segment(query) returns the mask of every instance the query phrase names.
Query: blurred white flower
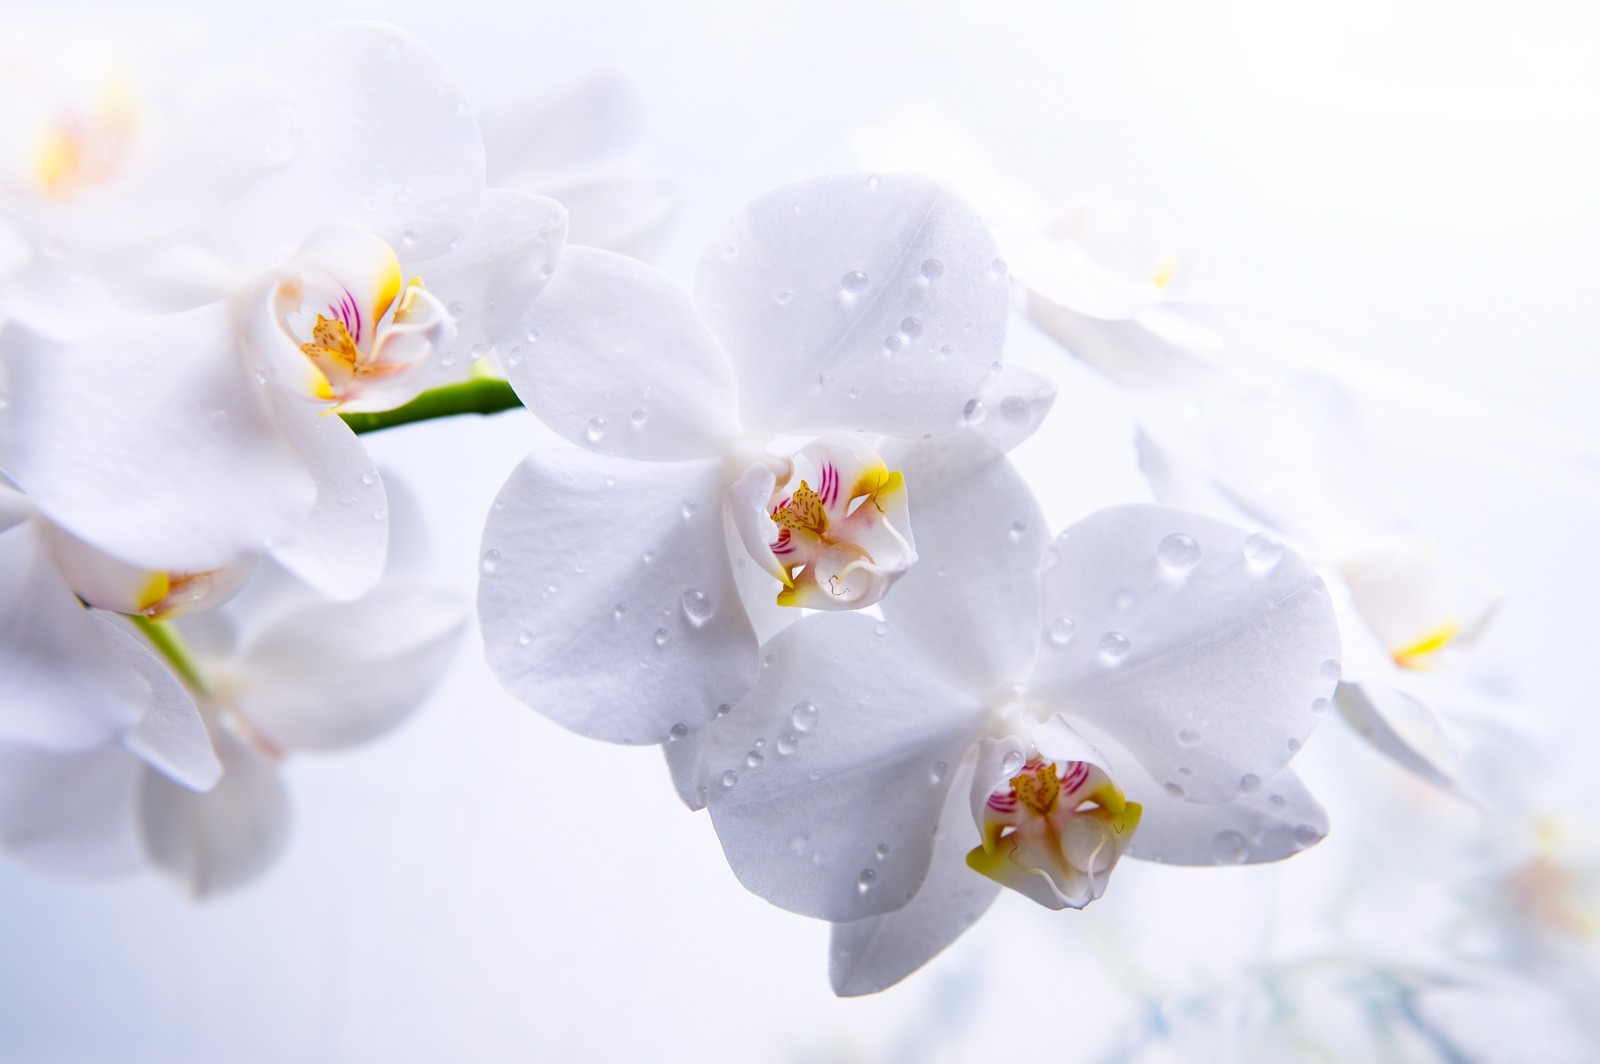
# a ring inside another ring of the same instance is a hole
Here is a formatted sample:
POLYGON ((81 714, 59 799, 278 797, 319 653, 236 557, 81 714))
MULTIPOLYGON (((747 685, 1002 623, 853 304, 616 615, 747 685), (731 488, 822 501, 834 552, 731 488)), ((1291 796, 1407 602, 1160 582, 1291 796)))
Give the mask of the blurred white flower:
POLYGON ((1330 706, 1340 651, 1334 615, 1321 581, 1305 562, 1267 541, 1208 518, 1145 504, 1100 511, 1050 541, 1032 494, 992 443, 966 432, 892 450, 905 474, 923 558, 881 605, 887 624, 859 614, 809 616, 766 644, 767 663, 754 690, 713 725, 666 747, 676 783, 690 806, 707 805, 733 870, 747 887, 783 908, 835 922, 831 979, 838 994, 868 993, 891 985, 925 963, 977 919, 1004 884, 1051 908, 1080 907, 1099 895, 1120 855, 1179 864, 1239 864, 1281 859, 1319 842, 1328 829, 1325 813, 1286 766, 1330 706))
POLYGON ((504 360, 507 375, 526 405, 554 430, 584 448, 535 452, 513 473, 494 504, 484 532, 479 605, 490 666, 510 692, 573 731, 614 741, 655 744, 702 726, 749 690, 759 670, 758 636, 737 584, 743 580, 762 614, 779 591, 794 605, 861 607, 875 602, 915 556, 897 477, 853 430, 912 437, 955 430, 1001 349, 1007 317, 1006 275, 988 234, 963 202, 923 179, 838 176, 799 183, 758 197, 728 223, 703 256, 692 294, 636 260, 594 249, 572 248, 531 314, 528 356, 504 360), (805 572, 780 552, 804 543, 808 552, 805 572), (730 545, 746 547, 730 566, 730 545))

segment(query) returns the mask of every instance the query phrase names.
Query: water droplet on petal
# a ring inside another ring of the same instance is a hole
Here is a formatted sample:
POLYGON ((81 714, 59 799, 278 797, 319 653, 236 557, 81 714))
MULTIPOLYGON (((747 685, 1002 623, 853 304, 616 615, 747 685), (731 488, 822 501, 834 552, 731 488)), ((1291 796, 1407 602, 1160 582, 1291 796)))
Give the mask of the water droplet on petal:
POLYGON ((1284 809, 1287 803, 1285 798, 1279 794, 1274 794, 1269 796, 1267 803, 1275 809, 1280 810, 1284 809))
POLYGON ((1027 531, 1027 527, 1026 523, 1020 520, 1015 520, 1009 525, 1008 532, 1009 538, 1014 542, 1021 542, 1027 531))
POLYGON ((945 266, 939 259, 931 258, 924 261, 921 266, 921 273, 924 278, 931 281, 941 277, 945 271, 945 266))
POLYGON ((643 408, 636 408, 630 416, 631 423, 636 427, 641 426, 647 419, 647 411, 643 408))
POLYGON ((877 846, 875 850, 875 856, 880 861, 886 859, 890 852, 890 845, 883 843, 877 846))
POLYGON ((1184 794, 1183 788, 1177 783, 1169 782, 1164 785, 1164 791, 1170 796, 1174 798, 1182 798, 1184 794))
POLYGON ((1008 421, 1018 424, 1024 423, 1030 419, 1031 411, 1027 402, 1018 396, 1013 395, 1004 397, 1000 405, 1000 414, 1008 421))
POLYGON ((1264 533, 1255 533, 1246 539, 1243 546, 1243 554, 1248 564, 1258 570, 1268 570, 1275 566, 1281 559, 1284 553, 1284 546, 1282 542, 1264 533))
POLYGON ((785 306, 792 302, 795 293, 792 290, 786 289, 775 293, 774 298, 775 303, 780 306, 785 306))
POLYGON ((525 647, 531 645, 532 639, 532 632, 525 630, 518 632, 517 640, 518 644, 525 647))
POLYGON ((614 607, 613 616, 615 620, 620 620, 627 613, 627 608, 624 604, 619 604, 614 607))
POLYGON ((1294 838, 1297 844, 1303 848, 1312 846, 1319 842, 1323 836, 1318 829, 1308 824, 1301 824, 1294 829, 1294 838))
POLYGON ((528 331, 526 338, 527 343, 532 344, 537 343, 541 335, 537 329, 528 331))
POLYGON ((684 591, 681 598, 683 611, 688 620, 694 627, 699 628, 711 619, 714 613, 714 607, 708 596, 703 592, 697 589, 689 589, 684 591))
POLYGON ((1047 629, 1047 638, 1054 646, 1064 646, 1071 641, 1075 633, 1077 625, 1072 619, 1065 617, 1060 617, 1051 622, 1047 629))
POLYGON ((920 338, 924 333, 924 326, 916 317, 907 317, 900 323, 900 331, 909 339, 914 341, 920 338))
POLYGON ((465 316, 467 312, 465 305, 458 301, 452 301, 446 308, 448 312, 454 319, 459 320, 465 316))
POLYGON ((876 880, 876 873, 871 869, 863 869, 860 873, 857 880, 857 889, 860 894, 865 894, 871 889, 876 880))
POLYGON ((869 284, 868 276, 860 271, 850 271, 841 278, 840 284, 843 291, 850 294, 857 294, 865 290, 869 284))
POLYGON ((641 554, 641 559, 643 563, 648 564, 652 562, 656 553, 654 549, 650 548, 645 548, 641 554))
POLYGON ((1193 568, 1201 559, 1201 549, 1193 538, 1183 533, 1172 533, 1163 538, 1157 546, 1157 555, 1162 565, 1175 572, 1185 572, 1193 568))
POLYGON ((376 483, 379 478, 379 472, 375 469, 368 469, 361 474, 361 480, 362 484, 370 486, 376 483))
POLYGON ((903 348, 904 344, 902 337, 896 334, 892 334, 883 340, 883 346, 885 354, 893 354, 899 351, 903 348))
POLYGON ((963 420, 968 424, 977 424, 982 422, 988 413, 984 404, 977 398, 967 400, 962 412, 963 420))
POLYGON ((1324 716, 1330 711, 1331 705, 1329 699, 1320 697, 1313 700, 1310 707, 1312 714, 1319 717, 1324 716))
POLYGON ((499 551, 494 549, 489 549, 483 555, 481 561, 481 569, 483 573, 490 574, 496 571, 501 561, 501 555, 499 551))
POLYGON ((588 422, 585 429, 585 439, 592 444, 596 444, 605 436, 607 428, 606 418, 599 416, 594 416, 588 422))
POLYGON ((785 732, 779 736, 774 745, 775 751, 781 756, 787 757, 795 753, 799 747, 799 738, 793 734, 785 732))
POLYGON ((725 789, 733 787, 738 782, 738 776, 736 772, 730 769, 724 772, 721 777, 721 784, 725 789))
POLYGON ((792 708, 791 721, 795 730, 802 734, 808 733, 814 729, 818 716, 818 708, 811 702, 799 702, 792 708))
POLYGON ((416 244, 421 238, 417 230, 410 228, 406 228, 402 234, 402 241, 404 245, 409 246, 416 244))
POLYGON ((1239 781, 1239 788, 1242 793, 1249 794, 1253 794, 1259 790, 1262 782, 1258 775, 1252 774, 1244 774, 1239 781))
POLYGON ((746 763, 748 767, 753 768, 758 767, 764 763, 764 756, 758 751, 752 750, 747 754, 746 763))
POLYGON ((1008 267, 1005 261, 997 258, 990 265, 990 269, 996 278, 1004 278, 1008 273, 1008 267))
POLYGON ((1191 728, 1185 728, 1179 730, 1176 735, 1177 741, 1184 745, 1196 745, 1202 741, 1202 736, 1199 731, 1191 728))
POLYGON ((947 762, 939 761, 934 764, 930 773, 930 780, 932 784, 936 785, 942 782, 948 770, 947 762))
POLYGON ((678 741, 686 738, 689 733, 687 726, 681 723, 673 725, 670 729, 668 737, 670 741, 678 741))
POLYGON ((731 704, 727 703, 722 703, 717 707, 716 715, 719 719, 727 716, 731 711, 731 704))
POLYGON ((1108 664, 1117 664, 1127 656, 1131 649, 1131 645, 1127 637, 1118 632, 1106 632, 1099 641, 1099 651, 1102 661, 1108 664))
POLYGON ((1296 738, 1291 738, 1287 740, 1286 747, 1291 754, 1298 752, 1302 745, 1301 741, 1296 738))
POLYGON ((867 182, 870 189, 877 189, 881 183, 880 177, 876 175, 870 175, 867 182))
POLYGON ((693 501, 685 501, 682 506, 681 511, 683 519, 687 520, 691 518, 697 510, 697 504, 693 501))
POLYGON ((1331 681, 1338 681, 1342 674, 1341 663, 1335 659, 1329 659, 1322 662, 1320 669, 1320 673, 1324 679, 1331 681))
POLYGON ((653 640, 656 646, 661 647, 668 641, 669 635, 668 631, 664 628, 659 628, 654 631, 653 640))
POLYGON ((1233 830, 1224 830, 1217 834, 1211 843, 1211 854, 1215 862, 1220 865, 1232 865, 1245 863, 1250 854, 1250 844, 1240 832, 1233 830))
POLYGON ((1007 777, 1013 776, 1020 772, 1025 762, 1024 754, 1020 751, 1013 750, 1007 752, 1003 758, 1001 768, 1003 774, 1007 777))

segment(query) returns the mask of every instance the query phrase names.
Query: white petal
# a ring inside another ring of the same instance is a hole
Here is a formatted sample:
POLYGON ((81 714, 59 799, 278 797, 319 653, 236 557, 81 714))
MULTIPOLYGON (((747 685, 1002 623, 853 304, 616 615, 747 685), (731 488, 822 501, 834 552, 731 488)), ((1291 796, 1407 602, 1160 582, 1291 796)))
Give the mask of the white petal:
POLYGON ((1078 312, 1033 294, 1027 302, 1029 318, 1079 359, 1119 384, 1134 388, 1181 390, 1224 388, 1230 383, 1219 363, 1227 357, 1230 339, 1204 310, 1184 304, 1162 303, 1132 316, 1107 319, 1078 312))
POLYGON ((80 750, 110 743, 139 717, 150 697, 149 686, 107 640, 57 571, 34 523, 27 522, 0 533, 0 741, 64 750, 80 750))
POLYGON ((151 862, 196 897, 212 896, 241 886, 263 875, 286 845, 290 823, 289 800, 276 768, 226 729, 219 726, 212 737, 225 772, 215 787, 205 794, 196 794, 149 770, 140 777, 138 792, 139 819, 146 851, 151 862))
POLYGON ((985 737, 976 744, 974 769, 970 779, 968 801, 971 823, 980 827, 984 822, 984 810, 991 795, 1007 780, 1018 773, 1028 757, 1027 744, 1016 735, 1007 735, 997 738, 985 737))
POLYGON ((1010 363, 1004 363, 999 373, 990 372, 976 397, 976 406, 970 404, 963 410, 967 424, 974 424, 1002 450, 1008 452, 1034 433, 1051 409, 1057 396, 1057 389, 1049 379, 1010 363))
POLYGON ((648 258, 654 254, 678 208, 680 198, 673 186, 666 182, 643 177, 605 175, 583 180, 550 184, 541 189, 561 202, 568 212, 570 220, 569 238, 573 243, 610 250, 638 258, 648 258))
POLYGON ((488 664, 510 692, 560 724, 591 737, 636 744, 666 742, 675 726, 692 731, 713 718, 719 704, 734 702, 751 688, 759 670, 757 644, 733 582, 723 530, 723 474, 721 461, 645 463, 562 449, 534 452, 514 471, 497 498, 485 528, 478 602, 488 664))
POLYGON ((921 442, 888 445, 884 460, 904 473, 913 529, 917 538, 919 561, 900 579, 881 605, 885 614, 927 658, 968 691, 985 698, 1003 683, 1025 682, 1040 640, 1039 561, 1050 539, 1045 520, 1025 482, 995 445, 971 428, 921 442))
POLYGON ((66 753, 0 743, 0 847, 8 856, 46 870, 71 875, 108 875, 132 870, 144 862, 135 828, 134 793, 140 762, 114 743, 80 752, 66 753))
POLYGON ((194 791, 205 791, 216 783, 222 770, 193 697, 165 663, 150 649, 143 638, 103 614, 91 614, 102 634, 150 685, 151 699, 144 713, 123 738, 123 747, 169 778, 194 791))
POLYGON ((754 690, 702 736, 701 765, 712 818, 733 871, 747 888, 785 909, 830 920, 849 921, 893 911, 910 901, 926 875, 933 848, 933 828, 939 821, 955 772, 982 724, 984 708, 939 682, 893 629, 864 615, 836 613, 809 617, 779 634, 764 650, 769 659, 754 690))
POLYGON ((1498 607, 1499 597, 1482 584, 1455 577, 1445 571, 1428 552, 1410 543, 1373 551, 1340 566, 1354 606, 1390 657, 1399 665, 1425 669, 1435 662, 1439 653, 1452 646, 1470 642, 1481 634, 1498 607))
POLYGON ((843 175, 806 181, 770 192, 742 208, 713 240, 697 270, 694 295, 706 321, 735 365, 745 426, 782 430, 864 429, 907 438, 948 431, 958 425, 987 368, 1000 357, 1009 313, 1008 281, 994 241, 968 203, 926 179, 903 175, 880 178, 843 175))
POLYGON ((911 902, 894 912, 847 923, 834 923, 830 943, 830 980, 835 994, 847 997, 873 993, 888 988, 922 967, 970 927, 987 909, 1001 890, 1000 885, 967 867, 966 854, 978 841, 964 801, 972 766, 970 758, 957 773, 940 816, 927 877, 911 902))
POLYGON ((1105 749, 1107 769, 1127 800, 1142 805, 1141 817, 1125 856, 1167 864, 1197 866, 1265 863, 1284 859, 1319 843, 1329 832, 1328 816, 1291 768, 1265 779, 1246 774, 1237 783, 1233 800, 1208 805, 1173 796, 1145 770, 1140 761, 1108 733, 1093 732, 1093 741, 1105 749))
POLYGON ((525 342, 511 333, 553 273, 565 241, 567 216, 561 204, 543 196, 493 189, 484 195, 477 213, 458 246, 441 257, 418 261, 405 257, 406 272, 419 276, 432 293, 447 304, 456 324, 455 340, 447 346, 458 363, 479 357, 505 338, 510 345, 525 342))
POLYGON ((1484 800, 1469 783, 1465 740, 1440 714, 1419 699, 1370 678, 1357 683, 1341 682, 1334 700, 1342 716, 1378 750, 1419 777, 1442 790, 1480 805, 1484 800))
POLYGON ((234 674, 233 705, 258 733, 280 750, 329 750, 365 743, 399 724, 424 701, 452 658, 467 617, 466 607, 452 596, 423 587, 402 584, 381 587, 363 600, 348 604, 328 604, 287 614, 240 649, 234 674))
POLYGON ((505 360, 506 375, 526 405, 554 430, 572 441, 604 453, 640 458, 681 459, 713 454, 738 433, 732 373, 727 360, 700 319, 688 294, 663 274, 623 255, 571 246, 563 254, 558 271, 524 320, 529 346, 520 364, 505 360))
POLYGON ((82 539, 133 564, 158 570, 197 571, 220 568, 285 537, 311 507, 314 488, 298 457, 279 436, 264 397, 237 357, 230 308, 214 304, 181 314, 124 318, 114 329, 64 349, 8 329, 12 395, 10 472, 42 513, 82 539))
POLYGON ((603 70, 556 90, 538 90, 479 108, 479 118, 488 161, 488 185, 549 194, 550 183, 628 162, 643 134, 643 123, 639 95, 631 81, 618 73, 603 70))
POLYGON ((1062 533, 1055 546, 1060 562, 1043 575, 1044 614, 1072 624, 1067 641, 1046 640, 1034 671, 1033 695, 1108 733, 1129 748, 1156 780, 1197 802, 1231 801, 1244 774, 1270 778, 1289 761, 1328 709, 1338 672, 1339 636, 1329 594, 1311 567, 1276 541, 1206 518, 1158 506, 1136 505, 1102 510, 1062 533))
POLYGON ((484 188, 484 160, 481 139, 460 87, 447 68, 415 39, 390 25, 343 23, 276 39, 249 56, 244 65, 277 83, 300 131, 298 154, 285 164, 264 173, 220 211, 213 225, 248 264, 260 265, 283 257, 307 231, 339 219, 360 223, 395 248, 407 247, 418 257, 441 254, 466 231, 484 188))
POLYGON ((279 431, 295 446, 316 485, 316 501, 309 514, 271 553, 276 561, 326 596, 343 602, 370 591, 382 575, 388 548, 389 516, 384 484, 359 437, 330 409, 277 393, 273 397, 279 431))
MULTIPOLYGON (((4 475, 0 473, 0 532, 3 532, 32 517, 34 512, 25 495, 6 484, 4 480, 4 475)), ((5 395, 3 369, 0 369, 0 398, 5 395)))
POLYGON ((1123 322, 1166 298, 1155 277, 1131 277, 1098 260, 1086 247, 1076 241, 1039 232, 1028 239, 1015 240, 1007 249, 1014 277, 1030 292, 1030 313, 1036 304, 1073 313, 1074 317, 1110 322, 1123 322))

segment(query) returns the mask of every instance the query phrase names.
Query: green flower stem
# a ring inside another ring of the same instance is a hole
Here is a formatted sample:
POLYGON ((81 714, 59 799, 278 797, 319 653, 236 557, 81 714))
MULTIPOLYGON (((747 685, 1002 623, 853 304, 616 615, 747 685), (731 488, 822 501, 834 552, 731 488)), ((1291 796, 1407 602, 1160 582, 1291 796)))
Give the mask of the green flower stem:
POLYGON ((203 696, 210 692, 197 662, 176 628, 170 623, 158 621, 139 615, 129 615, 129 619, 145 636, 151 644, 195 694, 203 696))
POLYGON ((480 378, 436 388, 423 392, 410 402, 392 410, 372 413, 345 413, 340 416, 358 434, 377 431, 410 423, 465 414, 488 415, 520 407, 521 402, 507 381, 490 378, 480 378))

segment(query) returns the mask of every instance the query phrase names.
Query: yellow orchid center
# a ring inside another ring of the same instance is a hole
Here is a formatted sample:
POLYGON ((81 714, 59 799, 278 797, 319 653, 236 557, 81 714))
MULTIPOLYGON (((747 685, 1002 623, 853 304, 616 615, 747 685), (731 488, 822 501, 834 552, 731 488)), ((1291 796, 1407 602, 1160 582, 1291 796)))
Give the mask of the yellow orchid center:
POLYGON ((1104 771, 1089 762, 1069 762, 1059 768, 1056 763, 1034 758, 1009 780, 1009 786, 990 795, 984 809, 982 843, 968 854, 967 862, 974 870, 1053 908, 1082 907, 1102 894, 1109 874, 1131 839, 1143 812, 1138 803, 1129 803, 1104 771))
POLYGON ((1436 655, 1454 640, 1458 632, 1458 624, 1453 621, 1449 621, 1413 643, 1393 652, 1392 658, 1396 664, 1404 668, 1419 670, 1430 668, 1436 663, 1436 655))
POLYGON ((778 604, 819 608, 858 608, 868 596, 875 602, 891 577, 903 569, 905 556, 914 556, 906 537, 894 525, 903 523, 905 481, 898 471, 890 471, 876 455, 856 467, 847 490, 838 455, 825 455, 817 461, 818 479, 815 489, 806 478, 768 514, 778 529, 778 537, 769 547, 780 568, 784 587, 777 598, 778 604))

